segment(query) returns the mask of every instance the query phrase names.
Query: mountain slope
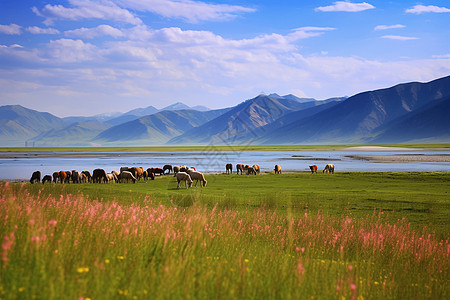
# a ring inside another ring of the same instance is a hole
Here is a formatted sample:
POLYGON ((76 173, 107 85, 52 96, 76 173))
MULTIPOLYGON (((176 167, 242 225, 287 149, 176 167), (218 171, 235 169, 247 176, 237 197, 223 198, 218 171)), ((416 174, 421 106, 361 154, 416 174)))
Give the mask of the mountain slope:
POLYGON ((368 142, 372 141, 379 127, 385 124, 421 108, 434 101, 438 102, 444 98, 450 96, 450 76, 426 83, 411 83, 401 84, 390 88, 361 93, 351 97, 337 105, 308 118, 291 123, 280 128, 261 138, 261 143, 268 144, 331 143, 345 143, 368 142))
POLYGON ((134 142, 149 144, 162 144, 174 137, 183 133, 187 130, 200 125, 224 113, 228 109, 214 110, 203 112, 192 110, 177 110, 173 111, 169 110, 163 111, 112 127, 101 133, 93 139, 94 142, 103 144, 106 143, 120 144, 134 142))
POLYGON ((300 103, 294 100, 275 98, 264 95, 260 95, 236 106, 226 113, 198 127, 192 129, 181 135, 170 140, 168 144, 203 144, 213 142, 218 144, 225 143, 234 143, 238 137, 248 135, 258 136, 258 129, 274 121, 287 113, 302 109, 306 106, 314 106, 314 104, 300 103))
POLYGON ((65 127, 65 122, 61 119, 49 113, 45 113, 25 108, 19 105, 8 105, 0 107, 0 146, 24 146, 26 140, 51 129, 55 128, 59 129, 65 127))
POLYGON ((112 126, 103 122, 93 121, 87 121, 85 122, 80 122, 74 123, 60 130, 52 129, 33 138, 27 141, 29 145, 40 146, 84 146, 89 144, 90 140, 96 136, 103 131, 111 127, 112 126))
POLYGON ((417 143, 436 142, 450 142, 450 120, 449 116, 450 110, 450 97, 436 103, 432 102, 432 104, 416 112, 407 115, 383 126, 382 130, 380 130, 380 134, 372 141, 376 143, 398 143, 413 142, 417 143))

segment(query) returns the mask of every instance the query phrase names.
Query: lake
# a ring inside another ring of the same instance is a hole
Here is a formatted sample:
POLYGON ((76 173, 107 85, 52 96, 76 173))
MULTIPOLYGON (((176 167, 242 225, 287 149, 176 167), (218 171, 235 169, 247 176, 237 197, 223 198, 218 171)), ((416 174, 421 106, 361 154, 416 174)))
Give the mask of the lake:
POLYGON ((391 151, 356 151, 346 150, 340 151, 211 151, 179 152, 138 152, 134 153, 104 152, 79 152, 58 154, 52 153, 37 152, 23 153, 9 153, 0 155, 0 179, 19 180, 28 180, 33 171, 40 170, 42 174, 51 174, 56 171, 63 170, 92 170, 96 168, 101 168, 107 171, 118 170, 123 166, 141 166, 145 169, 151 167, 161 167, 165 164, 195 166, 197 170, 208 173, 214 173, 225 172, 225 163, 235 164, 240 163, 252 165, 259 164, 262 171, 273 171, 274 164, 280 164, 283 171, 309 171, 309 165, 316 164, 321 171, 327 163, 334 163, 336 172, 343 171, 357 172, 362 171, 376 172, 381 171, 450 171, 450 162, 381 162, 361 160, 348 157, 354 155, 408 155, 412 154, 435 155, 450 155, 450 151, 405 150, 391 151), (5 158, 5 154, 14 158, 5 158))

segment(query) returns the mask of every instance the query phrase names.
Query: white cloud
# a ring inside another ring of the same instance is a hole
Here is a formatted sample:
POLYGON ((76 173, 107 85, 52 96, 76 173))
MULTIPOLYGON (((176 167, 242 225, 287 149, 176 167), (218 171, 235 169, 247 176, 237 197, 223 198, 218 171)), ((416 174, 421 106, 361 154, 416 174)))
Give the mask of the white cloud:
POLYGON ((87 61, 92 61, 98 59, 98 51, 97 47, 89 43, 85 43, 81 40, 63 39, 53 40, 48 44, 46 54, 47 58, 51 59, 56 66, 62 63, 72 63, 76 62, 79 63, 87 61))
POLYGON ((142 20, 133 14, 130 10, 155 13, 167 18, 178 18, 192 23, 196 23, 200 21, 219 21, 228 20, 236 17, 241 14, 255 11, 255 9, 238 5, 220 4, 212 4, 200 1, 186 0, 105 0, 101 1, 87 0, 69 0, 69 7, 60 4, 56 5, 47 4, 41 9, 34 7, 32 9, 35 14, 45 18, 44 24, 49 25, 53 24, 57 20, 72 20, 95 19, 118 21, 135 25, 142 24, 142 20))
POLYGON ((35 26, 30 27, 26 28, 27 31, 33 34, 59 34, 60 32, 60 31, 54 28, 42 28, 35 26))
POLYGON ((420 38, 414 37, 401 36, 395 35, 386 35, 381 37, 382 38, 396 40, 404 41, 411 40, 417 40, 420 38))
POLYGON ((379 25, 374 28, 375 31, 383 30, 396 29, 400 28, 404 28, 406 27, 405 25, 397 24, 395 25, 379 25))
POLYGON ((365 2, 361 3, 355 3, 344 1, 335 1, 333 5, 327 6, 318 7, 314 10, 316 11, 329 12, 358 12, 370 9, 374 9, 375 7, 374 6, 370 4, 365 2))
POLYGON ((105 0, 100 2, 87 0, 68 0, 72 7, 66 7, 62 5, 53 5, 47 4, 40 10, 36 7, 32 8, 33 12, 37 15, 45 18, 44 24, 49 25, 53 24, 57 20, 74 20, 93 19, 110 20, 122 22, 135 25, 143 23, 140 19, 136 17, 126 9, 121 8, 111 1, 105 0))
POLYGON ((248 13, 256 11, 253 8, 236 5, 222 4, 214 4, 200 1, 184 0, 148 0, 144 1, 140 0, 117 0, 116 2, 123 7, 124 7, 139 11, 145 11, 155 13, 168 18, 180 18, 192 23, 196 23, 200 21, 219 21, 232 19, 243 13, 248 13))
POLYGON ((21 30, 22 26, 15 24, 12 24, 8 25, 0 25, 0 33, 2 33, 10 35, 19 35, 21 34, 21 30))
POLYGON ((44 47, 39 49, 0 47, 0 62, 8 62, 8 68, 0 69, 0 97, 6 98, 15 97, 34 99, 44 107, 64 95, 66 114, 91 114, 103 112, 107 109, 122 110, 148 105, 148 101, 153 101, 152 105, 163 106, 163 102, 180 100, 191 105, 199 104, 215 107, 230 106, 263 92, 300 90, 302 95, 321 99, 334 96, 351 95, 362 91, 391 86, 400 82, 415 81, 426 81, 450 74, 450 59, 447 55, 425 60, 376 61, 357 57, 346 57, 330 56, 326 51, 312 55, 302 55, 298 44, 305 38, 311 38, 320 33, 325 34, 335 28, 327 27, 300 27, 285 35, 273 33, 257 36, 247 39, 228 39, 208 31, 183 30, 179 28, 150 29, 143 24, 122 32, 129 40, 113 40, 95 45, 79 40, 65 39, 53 40, 44 47), (90 111, 81 111, 88 106, 90 111))
POLYGON ((423 5, 415 5, 414 7, 406 10, 406 13, 420 14, 425 13, 443 13, 450 12, 450 9, 445 7, 440 7, 432 5, 425 6, 423 5))
POLYGON ((108 25, 100 25, 94 28, 78 28, 80 29, 66 31, 64 32, 65 36, 74 37, 78 37, 90 39, 101 36, 108 36, 115 37, 115 38, 123 36, 123 34, 121 30, 115 28, 108 25))
POLYGON ((441 58, 446 59, 450 59, 450 54, 445 54, 441 55, 434 55, 431 57, 435 58, 439 58, 439 59, 441 58))

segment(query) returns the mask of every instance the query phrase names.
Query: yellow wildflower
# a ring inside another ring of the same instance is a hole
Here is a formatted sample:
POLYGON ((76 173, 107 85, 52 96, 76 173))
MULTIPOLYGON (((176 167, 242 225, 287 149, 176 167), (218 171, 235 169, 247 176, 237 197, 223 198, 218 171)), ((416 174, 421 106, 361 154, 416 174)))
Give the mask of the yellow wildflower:
POLYGON ((110 260, 109 259, 105 259, 105 263, 108 264, 110 263, 110 260))

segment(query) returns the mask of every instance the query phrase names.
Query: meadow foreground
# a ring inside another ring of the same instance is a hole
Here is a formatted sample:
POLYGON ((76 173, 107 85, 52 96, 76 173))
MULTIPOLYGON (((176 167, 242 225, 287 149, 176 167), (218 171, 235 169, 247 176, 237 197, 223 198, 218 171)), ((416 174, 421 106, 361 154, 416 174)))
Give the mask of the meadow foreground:
POLYGON ((208 187, 176 190, 176 180, 170 176, 161 177, 152 182, 132 184, 36 185, 0 182, 0 234, 2 241, 0 268, 0 299, 175 299, 183 298, 206 299, 299 299, 318 298, 374 299, 397 298, 444 299, 450 297, 448 284, 450 247, 448 234, 449 186, 450 173, 445 172, 427 173, 347 173, 330 175, 298 173, 294 174, 249 176, 227 175, 208 175, 208 187))

